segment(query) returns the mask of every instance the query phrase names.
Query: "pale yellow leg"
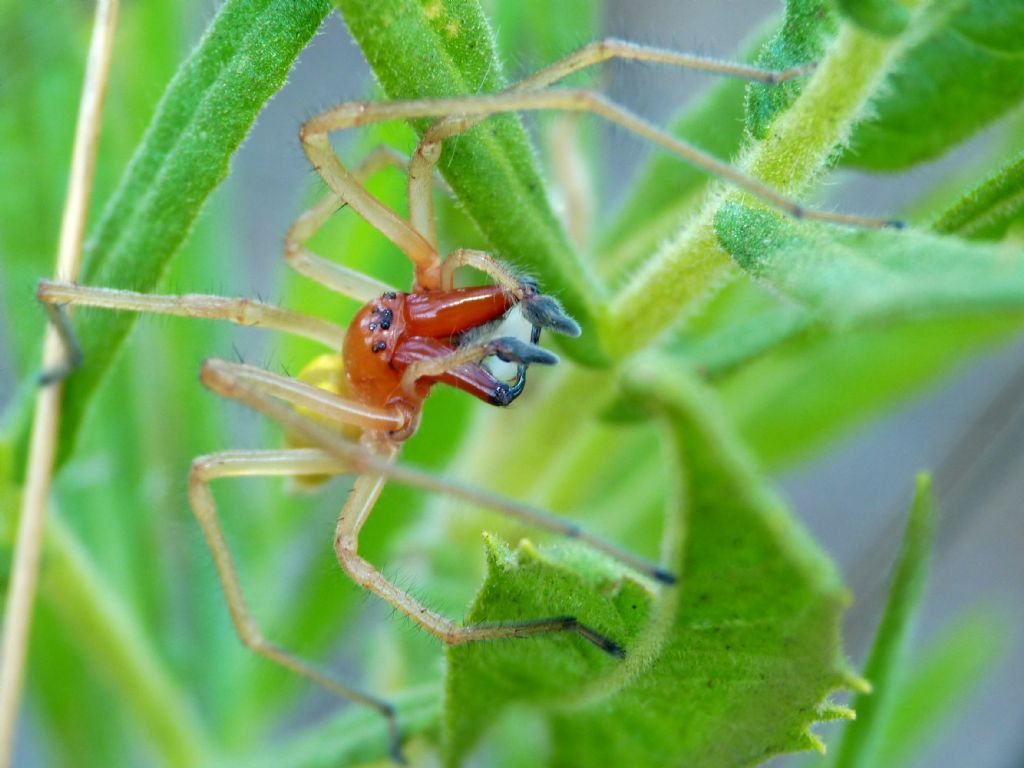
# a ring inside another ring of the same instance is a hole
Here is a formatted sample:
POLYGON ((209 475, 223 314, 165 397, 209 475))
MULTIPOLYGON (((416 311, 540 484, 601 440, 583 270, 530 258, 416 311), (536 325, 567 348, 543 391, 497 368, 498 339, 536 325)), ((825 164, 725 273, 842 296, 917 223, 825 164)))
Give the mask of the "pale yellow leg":
POLYGON ((336 168, 347 174, 331 151, 327 136, 329 132, 381 121, 460 115, 435 125, 431 132, 443 126, 445 135, 456 135, 487 115, 521 111, 561 110, 572 112, 588 112, 602 117, 682 158, 688 162, 743 189, 766 203, 794 217, 861 227, 877 228, 901 225, 897 222, 841 213, 810 210, 788 197, 709 154, 665 132, 597 93, 584 90, 557 89, 536 91, 506 91, 498 94, 463 97, 374 103, 352 102, 336 106, 309 120, 303 127, 302 134, 311 156, 322 173, 332 172, 336 168), (330 153, 334 160, 328 160, 326 153, 330 153))
POLYGON ((470 249, 458 249, 449 253, 442 263, 441 268, 441 289, 448 290, 454 288, 454 280, 455 272, 458 268, 466 266, 474 268, 492 278, 495 283, 503 287, 518 298, 522 298, 522 288, 520 279, 505 265, 486 252, 470 249))
POLYGON ((387 432, 400 430, 406 425, 407 417, 396 409, 380 408, 342 397, 328 391, 293 378, 278 375, 259 367, 212 358, 204 362, 200 377, 202 381, 213 389, 224 396, 233 397, 233 388, 250 388, 293 405, 325 419, 343 424, 354 425, 366 430, 374 430, 387 432))
MULTIPOLYGON (((365 303, 395 289, 387 284, 313 253, 305 247, 307 242, 344 203, 343 199, 330 189, 322 200, 298 217, 288 231, 285 241, 285 260, 287 264, 301 274, 334 291, 365 303)), ((395 168, 412 173, 409 159, 389 146, 380 146, 371 152, 352 173, 361 184, 379 171, 388 168, 395 168)), ((432 183, 440 186, 450 194, 450 190, 437 174, 428 169, 426 178, 428 198, 432 183)), ((436 243, 436 237, 430 241, 436 243)))
MULTIPOLYGON (((624 651, 620 645, 572 617, 564 616, 514 623, 461 626, 427 608, 389 581, 358 554, 358 533, 371 511, 388 476, 393 474, 391 464, 398 447, 384 432, 367 433, 364 440, 367 451, 354 446, 335 432, 305 417, 273 398, 278 396, 248 378, 238 376, 238 365, 209 359, 203 366, 200 379, 212 390, 224 396, 244 403, 282 424, 287 430, 322 448, 343 465, 362 472, 338 520, 335 537, 335 549, 342 568, 358 583, 386 600, 420 626, 446 643, 453 644, 493 639, 524 637, 555 632, 574 632, 611 655, 623 656, 624 651)), ((544 515, 532 516, 528 511, 523 517, 543 525, 552 521, 544 515)))
POLYGON ((167 295, 148 294, 118 289, 82 286, 75 284, 41 280, 37 288, 37 298, 46 305, 72 305, 97 307, 116 310, 222 320, 245 326, 251 326, 281 331, 311 339, 335 350, 340 349, 345 332, 341 326, 323 319, 305 315, 247 298, 231 298, 201 294, 167 295))
POLYGON ((233 624, 243 644, 261 656, 349 700, 375 709, 387 719, 391 754, 398 762, 404 762, 394 706, 378 697, 342 683, 294 655, 267 640, 248 608, 218 516, 215 500, 210 487, 211 481, 231 477, 332 475, 348 471, 343 463, 322 451, 311 449, 268 451, 227 451, 199 457, 193 461, 188 485, 190 503, 210 548, 233 624))
MULTIPOLYGON (((384 474, 367 474, 359 477, 347 502, 338 519, 335 536, 335 549, 338 560, 344 570, 355 582, 387 601, 416 624, 448 645, 506 638, 518 638, 558 632, 574 632, 606 652, 620 657, 624 656, 624 650, 619 644, 570 616, 554 617, 528 621, 480 625, 460 625, 425 606, 386 578, 367 561, 358 555, 358 533, 372 510, 386 481, 384 474)), ((392 449, 386 456, 389 460, 394 454, 392 449)))

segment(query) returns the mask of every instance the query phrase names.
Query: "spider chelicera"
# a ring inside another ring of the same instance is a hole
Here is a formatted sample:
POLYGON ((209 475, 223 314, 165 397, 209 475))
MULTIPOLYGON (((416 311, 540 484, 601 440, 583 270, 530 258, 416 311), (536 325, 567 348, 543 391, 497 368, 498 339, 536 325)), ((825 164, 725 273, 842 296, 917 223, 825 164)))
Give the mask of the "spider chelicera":
MULTIPOLYGON (((666 133, 591 91, 547 88, 574 72, 613 58, 664 63, 773 84, 808 73, 814 65, 771 71, 613 40, 592 43, 497 94, 381 103, 355 102, 335 106, 303 124, 300 134, 305 153, 330 189, 323 199, 294 222, 286 237, 285 261, 300 273, 337 292, 365 302, 346 329, 328 321, 251 300, 197 294, 164 296, 46 281, 40 283, 37 294, 73 352, 75 347, 63 306, 75 305, 216 319, 282 331, 313 339, 331 349, 294 379, 241 363, 209 358, 201 368, 201 383, 220 395, 243 402, 281 423, 289 437, 307 447, 219 452, 194 459, 189 480, 189 499, 210 546, 232 619, 243 642, 257 653, 351 700, 373 707, 388 719, 392 757, 402 760, 395 710, 387 701, 338 681, 266 640, 249 612, 219 522, 210 483, 220 478, 269 475, 311 478, 356 472, 354 488, 339 516, 333 543, 339 562, 349 577, 390 603, 425 630, 449 644, 571 631, 613 656, 624 656, 623 646, 569 615, 489 625, 460 625, 426 607, 392 583, 358 554, 358 536, 387 479, 459 494, 558 533, 584 540, 662 584, 674 583, 672 575, 535 508, 439 480, 393 463, 402 443, 417 430, 423 401, 435 383, 451 385, 493 405, 507 406, 524 390, 527 365, 557 363, 555 355, 537 346, 542 328, 572 336, 580 329, 553 298, 486 252, 462 249, 440 258, 432 199, 434 173, 444 142, 496 113, 554 109, 598 114, 794 216, 861 226, 882 226, 887 223, 850 215, 808 210, 754 179, 666 133), (412 262, 415 276, 410 292, 402 292, 308 251, 306 241, 344 204, 354 209, 399 248, 412 262), (352 171, 344 167, 329 144, 328 133, 373 122, 435 117, 408 160, 383 147, 352 171), (367 176, 386 164, 400 164, 407 170, 409 215, 407 220, 372 196, 362 184, 367 176), (528 338, 493 335, 494 327, 512 312, 520 312, 529 328, 528 338), (455 271, 461 267, 475 268, 493 279, 491 286, 455 288, 455 271), (516 365, 514 381, 501 380, 482 363, 493 356, 516 365)), ((44 382, 68 375, 69 367, 44 374, 44 382)))

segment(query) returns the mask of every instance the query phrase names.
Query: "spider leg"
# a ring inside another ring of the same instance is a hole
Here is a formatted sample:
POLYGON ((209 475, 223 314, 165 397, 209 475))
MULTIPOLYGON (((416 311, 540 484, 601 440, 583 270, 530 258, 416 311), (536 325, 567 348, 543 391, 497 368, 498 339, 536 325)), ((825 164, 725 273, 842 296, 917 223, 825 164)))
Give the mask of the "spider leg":
POLYGON ((308 158, 332 192, 352 208, 403 251, 413 264, 417 282, 427 288, 436 287, 440 260, 436 249, 408 222, 404 220, 392 209, 370 194, 356 175, 344 167, 332 148, 326 132, 307 131, 308 122, 300 130, 300 138, 308 158))
POLYGON ((232 298, 202 294, 167 295, 149 294, 118 289, 83 286, 75 284, 41 280, 37 287, 37 298, 46 305, 73 305, 97 307, 116 310, 222 320, 245 326, 260 327, 284 332, 314 340, 332 349, 339 349, 345 333, 342 327, 332 322, 246 298, 232 298))
MULTIPOLYGON (((513 89, 490 95, 388 102, 351 102, 336 106, 307 121, 302 128, 302 136, 310 158, 326 177, 336 169, 347 175, 331 150, 327 137, 329 132, 380 121, 450 116, 429 128, 422 141, 434 144, 463 131, 490 115, 509 112, 555 110, 590 113, 602 117, 655 144, 699 168, 732 184, 793 217, 861 227, 877 228, 902 225, 898 222, 840 213, 811 210, 780 192, 698 148, 669 134, 596 92, 576 89, 526 90, 513 89)), ((438 287, 436 282, 426 282, 433 274, 424 261, 423 269, 417 263, 417 274, 423 287, 438 287)), ((398 245, 398 240, 386 232, 398 245)))
POLYGON ((522 281, 504 264, 486 252, 472 249, 457 249, 446 256, 441 266, 441 289, 450 290, 454 288, 455 271, 461 267, 468 266, 486 274, 497 284, 505 288, 518 298, 522 298, 523 288, 522 281))
MULTIPOLYGON (((577 72, 612 59, 621 59, 659 63, 772 84, 779 83, 808 73, 814 69, 815 63, 800 65, 783 70, 771 70, 607 38, 591 43, 507 88, 504 92, 520 92, 541 90, 577 72)), ((429 181, 440 156, 443 141, 479 123, 485 116, 466 121, 457 116, 449 116, 442 119, 426 130, 410 160, 408 189, 410 220, 414 227, 436 247, 437 243, 429 181)))
POLYGON ((342 198, 330 190, 317 204, 300 215, 291 225, 285 239, 285 261, 292 269, 336 292, 355 299, 362 303, 368 302, 387 292, 396 289, 383 282, 348 267, 315 254, 306 248, 305 244, 343 204, 342 198))
MULTIPOLYGON (((624 649, 619 644, 571 616, 562 616, 497 624, 461 625, 428 608, 384 577, 375 567, 358 554, 358 533, 373 508, 386 481, 385 474, 367 474, 359 476, 347 503, 339 516, 334 543, 336 555, 343 570, 357 583, 388 602, 419 626, 449 645, 506 638, 518 638, 562 632, 574 632, 607 653, 624 658, 624 649)), ((384 453, 385 458, 391 458, 393 453, 384 453)))
POLYGON ((606 61, 618 59, 657 63, 770 84, 775 84, 808 74, 816 68, 816 61, 780 70, 773 70, 629 42, 613 38, 605 38, 590 43, 511 86, 510 90, 537 90, 551 85, 577 72, 606 61))
MULTIPOLYGON (((323 199, 299 216, 290 227, 285 240, 285 260, 288 265, 304 276, 322 284, 329 289, 364 303, 372 300, 384 293, 395 289, 387 284, 313 253, 305 247, 307 242, 345 202, 334 192, 329 190, 323 199)), ((351 173, 361 184, 379 171, 391 167, 407 172, 409 165, 409 159, 389 146, 383 145, 375 148, 351 173)), ((428 178, 451 195, 451 190, 438 174, 428 174, 428 178)))
POLYGON ((37 298, 43 303, 50 320, 56 327, 66 351, 66 362, 54 368, 42 371, 39 376, 40 385, 46 385, 66 378, 82 361, 83 353, 65 309, 68 305, 90 306, 116 310, 222 320, 245 326, 252 326, 281 331, 314 340, 334 350, 340 349, 345 332, 342 327, 329 321, 295 312, 247 298, 232 298, 201 294, 169 295, 148 294, 118 289, 83 286, 71 283, 41 280, 37 287, 37 298))
POLYGON ((200 377, 204 384, 223 396, 236 399, 233 388, 250 389, 281 400, 326 420, 356 426, 366 430, 387 432, 402 429, 406 424, 408 417, 396 408, 379 408, 346 398, 294 378, 279 375, 255 366, 212 358, 204 362, 200 377))
POLYGON ((349 466, 363 472, 358 478, 338 520, 335 536, 335 551, 343 570, 360 585, 386 600, 418 625, 447 644, 455 644, 504 638, 515 638, 560 632, 575 633, 609 654, 621 657, 625 652, 619 644, 571 616, 560 616, 530 621, 461 626, 427 607, 389 581, 367 561, 358 555, 358 534, 376 502, 390 472, 380 470, 381 465, 390 465, 398 449, 384 432, 368 432, 364 442, 372 454, 368 458, 363 451, 329 429, 308 419, 273 398, 279 395, 238 374, 238 365, 215 359, 204 362, 201 374, 202 382, 214 392, 243 403, 277 421, 287 429, 320 446, 349 466))
POLYGON ((230 551, 223 533, 210 483, 215 480, 232 477, 335 475, 350 471, 342 461, 322 451, 310 449, 261 451, 225 451, 198 457, 192 463, 188 487, 189 500, 209 546, 233 624, 242 643, 257 654, 317 684, 346 699, 375 709, 387 720, 391 755, 397 762, 404 763, 395 707, 381 698, 342 683, 294 655, 267 640, 247 606, 230 551))
MULTIPOLYGON (((403 373, 401 385, 406 392, 412 394, 416 392, 416 384, 421 379, 444 379, 447 374, 455 373, 461 368, 480 361, 489 356, 496 356, 501 360, 520 364, 519 379, 523 378, 526 366, 532 364, 553 365, 558 363, 558 357, 547 350, 514 337, 501 337, 482 342, 469 344, 454 349, 450 353, 438 356, 423 356, 410 362, 403 373)), ((506 405, 520 392, 516 390, 511 397, 499 390, 483 388, 480 392, 466 390, 493 404, 506 405)), ((395 359, 405 362, 402 358, 403 352, 401 344, 395 351, 395 359)), ((517 381, 518 389, 521 390, 521 383, 517 381)), ((452 381, 452 385, 459 386, 456 382, 452 381)))

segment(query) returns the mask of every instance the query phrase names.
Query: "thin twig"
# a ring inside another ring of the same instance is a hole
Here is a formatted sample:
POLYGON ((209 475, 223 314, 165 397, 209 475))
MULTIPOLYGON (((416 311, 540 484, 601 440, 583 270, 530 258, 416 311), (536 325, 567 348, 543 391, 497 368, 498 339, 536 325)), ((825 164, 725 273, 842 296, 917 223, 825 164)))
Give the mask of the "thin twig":
MULTIPOLYGON (((61 404, 62 383, 54 382, 40 388, 37 397, 24 495, 15 549, 0 651, 0 768, 6 768, 12 762, 14 737, 23 679, 41 549, 45 530, 61 404)), ((103 102, 109 74, 119 0, 98 0, 78 116, 67 195, 63 214, 55 274, 57 280, 74 281, 79 275, 83 240, 92 189, 103 102)), ((66 354, 57 329, 48 326, 43 347, 43 370, 50 370, 60 365, 66 354)))

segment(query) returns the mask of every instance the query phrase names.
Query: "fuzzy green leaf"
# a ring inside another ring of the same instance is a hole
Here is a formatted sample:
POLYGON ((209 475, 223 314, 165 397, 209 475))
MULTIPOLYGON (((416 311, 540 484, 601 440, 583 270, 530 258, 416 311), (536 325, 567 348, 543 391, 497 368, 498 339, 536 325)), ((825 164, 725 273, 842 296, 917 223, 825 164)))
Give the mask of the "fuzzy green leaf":
POLYGON ((998 171, 975 187, 939 216, 932 224, 933 230, 945 234, 955 234, 974 239, 997 239, 1003 236, 1011 225, 1024 219, 1024 151, 998 171))
MULTIPOLYGON (((534 274, 546 290, 556 294, 584 330, 581 338, 565 345, 568 352, 593 363, 603 359, 593 324, 594 311, 588 293, 597 287, 585 281, 586 272, 548 204, 533 149, 518 117, 510 115, 493 117, 445 145, 439 167, 467 211, 501 257, 534 274)), ((506 85, 493 34, 477 0, 452 0, 424 3, 414 0, 386 0, 369 4, 359 0, 335 0, 353 36, 357 40, 389 99, 454 96, 500 91, 506 85)), ((416 130, 422 130, 430 121, 416 121, 416 130)))
POLYGON ((934 528, 934 520, 930 478, 924 475, 918 478, 916 491, 901 550, 894 571, 887 601, 864 672, 873 687, 872 692, 859 695, 853 705, 858 714, 857 720, 847 726, 835 762, 836 768, 857 768, 873 765, 878 741, 891 710, 892 698, 908 653, 915 620, 925 589, 934 528))
MULTIPOLYGON (((201 41, 170 82, 144 138, 107 207, 86 251, 83 283, 145 291, 152 290, 170 260, 185 239, 208 196, 227 175, 229 159, 244 138, 264 103, 280 88, 296 56, 312 37, 329 10, 328 0, 308 0, 297 4, 288 0, 229 0, 222 8, 201 41)), ((85 363, 68 382, 61 440, 62 456, 66 458, 91 397, 136 318, 132 313, 97 312, 84 314, 76 327, 85 352, 85 363)))
POLYGON ((817 747, 819 743, 808 729, 812 722, 832 714, 822 703, 831 690, 857 682, 846 670, 839 647, 839 617, 848 599, 833 568, 761 482, 703 391, 666 372, 643 370, 629 392, 636 398, 656 405, 668 428, 674 465, 663 473, 679 484, 670 501, 666 562, 681 576, 680 587, 666 588, 648 607, 646 593, 628 577, 613 579, 609 564, 577 559, 571 571, 565 557, 539 555, 528 545, 516 555, 493 554, 487 580, 468 617, 472 621, 536 617, 569 610, 627 645, 627 659, 619 662, 601 656, 576 638, 561 637, 453 648, 449 653, 447 723, 452 761, 462 757, 502 708, 514 701, 533 701, 547 710, 552 733, 552 765, 753 765, 776 753, 817 747))
MULTIPOLYGON (((828 0, 792 0, 787 2, 784 22, 778 33, 766 43, 756 62, 757 66, 769 69, 783 69, 818 60, 822 57, 827 43, 836 31, 835 18, 828 0)), ((746 110, 747 128, 755 138, 762 139, 767 135, 770 124, 778 114, 786 109, 796 100, 804 86, 804 78, 799 78, 773 86, 751 84, 747 91, 746 110)))
POLYGON ((906 27, 910 17, 908 9, 897 0, 838 0, 839 9, 845 16, 864 28, 868 30, 884 36, 891 36, 901 33, 906 27))
POLYGON ((799 225, 768 212, 727 203, 716 217, 716 230, 721 242, 741 267, 756 278, 762 279, 834 327, 848 327, 862 323, 1005 312, 1018 313, 1024 309, 1024 258, 1010 250, 912 231, 854 230, 799 225))
POLYGON ((871 117, 854 132, 844 164, 876 170, 899 169, 936 157, 1021 103, 1024 93, 1024 6, 1017 0, 944 0, 934 3, 914 25, 914 41, 900 59, 885 89, 873 103, 871 117))

